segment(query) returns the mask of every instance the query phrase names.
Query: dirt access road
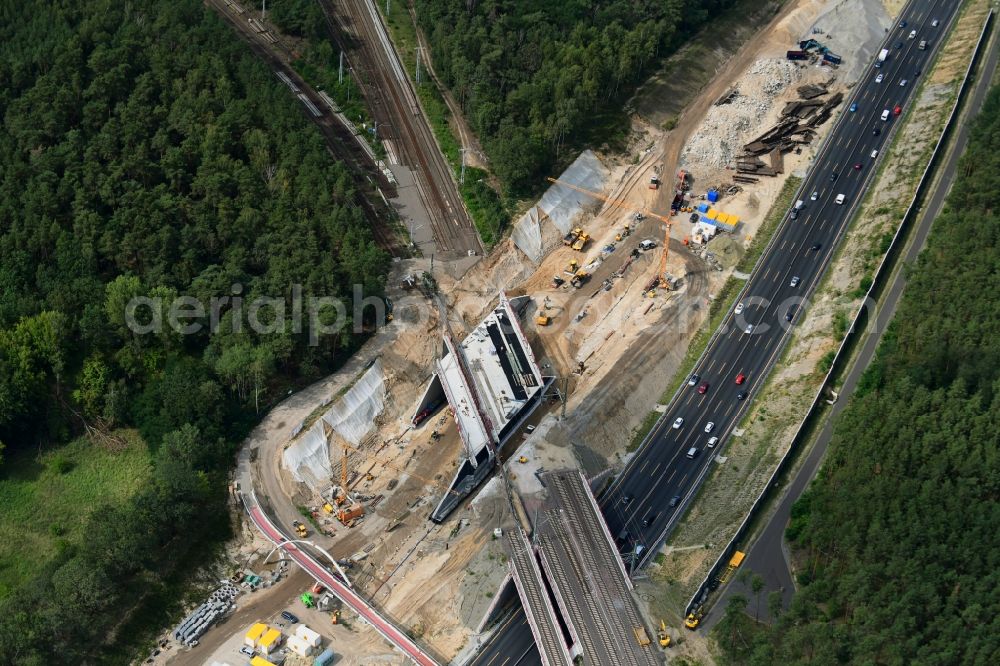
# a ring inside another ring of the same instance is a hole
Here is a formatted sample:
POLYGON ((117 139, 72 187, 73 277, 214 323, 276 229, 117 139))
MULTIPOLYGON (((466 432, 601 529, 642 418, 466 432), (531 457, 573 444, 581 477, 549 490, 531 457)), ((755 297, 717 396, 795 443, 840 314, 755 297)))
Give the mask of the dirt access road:
MULTIPOLYGON (((670 186, 678 167, 680 153, 686 141, 698 128, 704 119, 709 109, 741 76, 749 64, 757 60, 764 51, 772 47, 769 40, 756 37, 748 40, 725 64, 715 75, 712 80, 682 112, 674 129, 667 134, 660 147, 659 155, 656 162, 663 165, 662 173, 665 186, 660 188, 656 201, 656 210, 667 210, 673 197, 673 190, 670 186)), ((798 9, 799 2, 788 1, 779 11, 768 24, 758 31, 757 35, 769 35, 790 14, 798 9)), ((636 183, 645 187, 645 182, 636 183)))
POLYGON ((329 0, 319 0, 337 41, 346 46, 354 70, 373 115, 381 128, 380 135, 384 140, 390 141, 399 160, 414 170, 417 189, 428 211, 435 242, 435 253, 442 258, 458 258, 472 252, 481 254, 483 250, 478 234, 465 207, 453 175, 440 150, 379 15, 371 0, 344 0, 335 4, 329 0))

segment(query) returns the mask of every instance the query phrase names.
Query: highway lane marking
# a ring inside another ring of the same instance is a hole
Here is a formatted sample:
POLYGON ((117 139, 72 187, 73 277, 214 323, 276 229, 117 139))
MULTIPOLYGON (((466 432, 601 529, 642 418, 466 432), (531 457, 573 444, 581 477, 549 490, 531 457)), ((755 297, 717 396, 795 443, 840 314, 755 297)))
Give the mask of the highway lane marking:
POLYGON ((662 464, 658 462, 652 471, 651 470, 650 476, 655 477, 661 465, 662 464))
POLYGON ((643 463, 641 467, 639 469, 640 474, 646 467, 648 465, 649 459, 647 458, 643 463))
MULTIPOLYGON (((891 86, 875 84, 874 88, 870 87, 873 83, 874 77, 880 73, 890 79, 901 72, 903 63, 910 62, 912 54, 921 57, 920 52, 914 52, 914 45, 917 40, 904 40, 907 46, 905 50, 896 51, 901 57, 894 57, 890 59, 890 66, 877 70, 869 68, 862 82, 865 87, 865 99, 874 89, 876 100, 881 98, 887 101, 892 97, 898 96, 898 91, 893 90, 891 86)), ((830 151, 823 148, 813 161, 813 170, 807 182, 818 181, 818 166, 830 151)), ((724 335, 714 338, 711 349, 707 350, 709 354, 714 353, 723 342, 733 340, 724 335)), ((841 131, 846 127, 851 127, 853 122, 851 117, 844 119, 842 114, 841 119, 842 123, 834 126, 833 131, 841 131)), ((778 230, 781 235, 793 234, 796 232, 786 220, 778 230)), ((754 275, 748 281, 745 293, 749 293, 754 281, 758 276, 754 275)), ((616 490, 622 480, 628 475, 623 473, 618 478, 611 490, 616 490)), ((852 141, 856 139, 859 144, 862 137, 867 138, 867 133, 862 132, 859 137, 849 137, 852 141)), ((886 137, 884 134, 875 145, 879 147, 885 144, 886 137)), ((657 429, 658 430, 669 425, 669 420, 663 419, 657 429)), ((825 219, 821 221, 820 230, 825 232, 825 225, 832 220, 825 219)), ((882 42, 889 48, 895 39, 894 35, 887 38, 888 43, 882 42)), ((772 270, 768 269, 764 275, 759 278, 765 282, 772 270)), ((824 200, 822 210, 832 204, 832 200, 824 200)), ((840 136, 837 144, 842 145, 845 136, 840 136)), ((908 90, 904 97, 912 97, 908 90)), ((859 118, 857 122, 861 124, 867 124, 859 118)), ((838 224, 834 224, 832 231, 836 231, 838 224)), ((943 11, 948 12, 949 8, 945 7, 943 11)), ((870 153, 870 149, 866 149, 866 154, 870 153)), ((734 331, 733 336, 741 332, 734 331)), ((759 345, 759 338, 754 346, 759 345)), ((841 219, 842 223, 847 221, 841 219)))

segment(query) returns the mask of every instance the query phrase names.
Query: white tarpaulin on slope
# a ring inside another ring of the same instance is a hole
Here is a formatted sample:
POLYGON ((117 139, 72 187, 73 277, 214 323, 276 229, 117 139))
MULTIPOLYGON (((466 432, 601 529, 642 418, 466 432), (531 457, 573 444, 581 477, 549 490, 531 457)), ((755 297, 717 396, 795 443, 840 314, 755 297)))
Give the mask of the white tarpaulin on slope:
MULTIPOLYGON (((555 234, 546 234, 546 220, 556 227, 559 239, 573 228, 574 222, 586 207, 597 208, 600 202, 585 194, 560 184, 553 184, 543 195, 539 202, 519 219, 512 232, 512 240, 533 262, 538 263, 547 249, 544 240, 548 235, 555 239, 555 234)), ((608 171, 592 151, 586 150, 559 176, 559 180, 596 192, 601 192, 609 175, 608 171)))
MULTIPOLYGON (((336 401, 330 408, 311 428, 292 443, 283 453, 282 459, 285 467, 297 481, 305 483, 318 492, 328 487, 333 474, 330 454, 324 422, 328 424, 350 444, 357 446, 372 429, 376 418, 384 410, 385 394, 385 384, 380 361, 376 361, 343 397, 336 401)), ((341 452, 337 451, 336 456, 339 461, 341 452)))
POLYGON ((321 491, 328 487, 333 474, 326 435, 323 428, 323 420, 318 420, 308 431, 303 434, 284 450, 282 457, 283 464, 296 480, 307 485, 315 491, 321 491))
POLYGON ((385 384, 380 361, 376 361, 343 397, 336 402, 322 417, 339 435, 355 446, 359 445, 372 428, 376 417, 383 411, 385 398, 385 384))

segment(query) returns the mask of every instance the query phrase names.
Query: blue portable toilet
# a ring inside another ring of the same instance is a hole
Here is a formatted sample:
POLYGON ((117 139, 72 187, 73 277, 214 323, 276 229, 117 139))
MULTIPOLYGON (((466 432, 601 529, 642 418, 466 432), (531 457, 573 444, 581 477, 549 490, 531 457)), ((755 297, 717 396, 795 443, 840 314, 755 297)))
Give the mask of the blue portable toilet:
POLYGON ((708 211, 709 205, 706 203, 702 203, 698 204, 697 209, 700 213, 705 213, 708 211))
POLYGON ((707 192, 707 197, 708 201, 712 203, 716 203, 719 198, 719 192, 713 189, 707 192))

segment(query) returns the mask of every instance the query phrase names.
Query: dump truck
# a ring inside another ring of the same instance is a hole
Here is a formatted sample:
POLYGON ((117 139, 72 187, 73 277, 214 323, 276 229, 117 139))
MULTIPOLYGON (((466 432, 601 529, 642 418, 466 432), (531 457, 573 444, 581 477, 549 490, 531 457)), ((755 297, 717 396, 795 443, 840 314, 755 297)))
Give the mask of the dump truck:
POLYGON ((582 287, 590 279, 590 275, 585 271, 581 270, 574 275, 571 281, 572 286, 578 289, 582 287))
POLYGON ((563 244, 567 246, 572 246, 573 244, 579 236, 583 232, 581 228, 574 228, 568 233, 564 236, 563 240, 563 244))
POLYGON ((572 245, 572 249, 578 251, 582 251, 590 241, 590 235, 586 232, 581 232, 577 237, 576 241, 572 245))
POLYGON ((835 54, 829 52, 822 55, 823 61, 828 62, 834 65, 840 65, 842 62, 842 57, 836 54, 835 54))
POLYGON ((885 48, 880 51, 877 57, 875 64, 875 68, 880 68, 885 61, 889 54, 889 49, 885 48))
POLYGON ((800 50, 787 50, 786 53, 786 59, 793 61, 801 61, 809 59, 809 55, 806 51, 800 50))
POLYGON ((645 647, 649 645, 651 641, 648 636, 644 627, 639 626, 633 628, 633 632, 637 641, 640 646, 645 647))

